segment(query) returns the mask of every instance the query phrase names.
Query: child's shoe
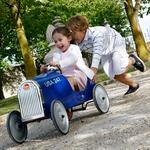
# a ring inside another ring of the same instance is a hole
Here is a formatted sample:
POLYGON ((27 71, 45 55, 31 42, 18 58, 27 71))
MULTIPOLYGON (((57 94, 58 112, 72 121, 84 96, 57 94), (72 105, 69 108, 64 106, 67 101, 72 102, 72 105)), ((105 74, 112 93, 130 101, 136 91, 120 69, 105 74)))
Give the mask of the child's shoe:
POLYGON ((135 90, 136 92, 139 87, 139 83, 137 86, 138 87, 131 87, 130 85, 128 91, 123 95, 127 95, 135 92, 135 90))
POLYGON ((142 72, 144 72, 146 69, 146 67, 143 61, 137 56, 134 54, 132 54, 128 57, 131 57, 135 59, 135 63, 133 65, 134 67, 142 72))

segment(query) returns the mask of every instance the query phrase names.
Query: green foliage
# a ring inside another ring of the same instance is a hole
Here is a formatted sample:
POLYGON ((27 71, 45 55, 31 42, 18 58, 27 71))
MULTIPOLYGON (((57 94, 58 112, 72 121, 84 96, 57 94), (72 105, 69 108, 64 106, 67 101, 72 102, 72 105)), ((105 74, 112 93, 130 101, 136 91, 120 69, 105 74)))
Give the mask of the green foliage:
MULTIPOLYGON (((33 0, 22 0, 20 10, 21 16, 29 44, 31 47, 31 51, 33 51, 33 55, 37 50, 37 59, 41 59, 49 49, 47 47, 48 45, 46 41, 45 34, 47 26, 52 23, 54 16, 60 16, 65 23, 69 17, 74 15, 81 14, 87 16, 91 25, 94 26, 99 25, 103 25, 105 18, 109 24, 117 30, 123 35, 126 36, 129 32, 129 27, 126 25, 128 24, 125 13, 123 4, 116 0, 88 0, 79 0, 81 1, 75 0, 41 0, 37 1, 33 0)), ((18 62, 22 62, 22 58, 19 46, 16 35, 14 23, 12 22, 10 12, 8 7, 5 2, 7 1, 5 0, 0 1, 0 28, 3 30, 0 30, 0 58, 1 60, 7 56, 10 61, 14 60, 18 62)), ((141 8, 146 11, 146 7, 149 13, 149 6, 144 4, 149 4, 150 0, 143 0, 142 3, 143 4, 141 8)))
POLYGON ((142 0, 141 3, 141 9, 140 7, 141 11, 139 13, 140 17, 143 17, 143 14, 147 14, 146 15, 150 14, 150 0, 142 0))
MULTIPOLYGON (((54 16, 60 16, 65 23, 68 18, 74 15, 80 14, 88 16, 89 21, 92 26, 98 25, 102 25, 105 19, 114 27, 120 32, 124 35, 126 27, 127 22, 123 7, 117 0, 111 0, 113 1, 108 0, 102 1, 104 0, 79 0, 81 1, 75 0, 48 0, 43 1, 27 0, 21 0, 21 6, 20 10, 21 16, 22 21, 25 28, 25 32, 32 52, 35 53, 35 50, 38 54, 36 59, 41 59, 45 54, 48 50, 48 45, 46 41, 45 34, 47 26, 52 23, 54 16)), ((0 22, 1 28, 4 30, 1 30, 1 45, 0 50, 1 48, 0 55, 1 59, 5 58, 7 55, 9 60, 14 61, 21 62, 22 58, 14 27, 15 27, 12 21, 8 6, 1 1, 0 4, 1 5, 0 22)))
POLYGON ((0 64, 0 68, 1 72, 4 72, 5 71, 10 67, 7 61, 1 61, 0 64))
POLYGON ((0 1, 0 7, 1 5, 0 10, 0 58, 1 60, 7 56, 10 61, 12 61, 13 58, 17 59, 15 60, 20 60, 21 54, 19 50, 18 51, 18 46, 16 34, 14 29, 13 26, 12 22, 10 18, 11 17, 9 13, 9 10, 6 4, 2 3, 2 1, 0 1))

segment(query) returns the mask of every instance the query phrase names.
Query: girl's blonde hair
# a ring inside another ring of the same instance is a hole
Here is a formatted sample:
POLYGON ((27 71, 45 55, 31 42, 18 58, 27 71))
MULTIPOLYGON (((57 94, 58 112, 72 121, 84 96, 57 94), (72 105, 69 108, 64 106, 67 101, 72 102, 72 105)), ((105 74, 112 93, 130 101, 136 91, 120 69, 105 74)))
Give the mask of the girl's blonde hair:
POLYGON ((66 27, 72 31, 86 31, 89 26, 89 24, 87 18, 84 16, 76 15, 78 16, 74 16, 69 19, 66 24, 66 27))

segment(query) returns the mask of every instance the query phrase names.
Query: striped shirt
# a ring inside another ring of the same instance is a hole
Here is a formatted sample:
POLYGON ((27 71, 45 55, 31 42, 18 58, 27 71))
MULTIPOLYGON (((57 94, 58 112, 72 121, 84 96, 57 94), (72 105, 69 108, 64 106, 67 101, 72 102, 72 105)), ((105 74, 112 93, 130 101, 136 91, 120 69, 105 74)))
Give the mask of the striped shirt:
POLYGON ((83 41, 79 44, 81 51, 90 52, 88 53, 93 53, 92 63, 91 67, 95 67, 98 68, 101 58, 104 55, 108 55, 112 53, 114 49, 115 46, 119 44, 122 44, 122 42, 118 42, 121 40, 122 41, 123 39, 119 33, 112 28, 108 27, 98 26, 96 27, 90 27, 88 28, 83 41))

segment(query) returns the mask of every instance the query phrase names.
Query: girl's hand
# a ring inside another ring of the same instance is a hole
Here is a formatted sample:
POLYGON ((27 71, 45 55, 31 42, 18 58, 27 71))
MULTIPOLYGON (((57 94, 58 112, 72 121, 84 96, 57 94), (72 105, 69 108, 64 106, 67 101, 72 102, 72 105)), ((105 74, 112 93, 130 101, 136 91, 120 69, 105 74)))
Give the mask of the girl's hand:
POLYGON ((55 67, 59 66, 58 65, 58 63, 57 63, 53 61, 52 61, 48 64, 55 67))
POLYGON ((48 69, 46 65, 41 65, 40 70, 40 72, 45 73, 49 70, 48 69))

